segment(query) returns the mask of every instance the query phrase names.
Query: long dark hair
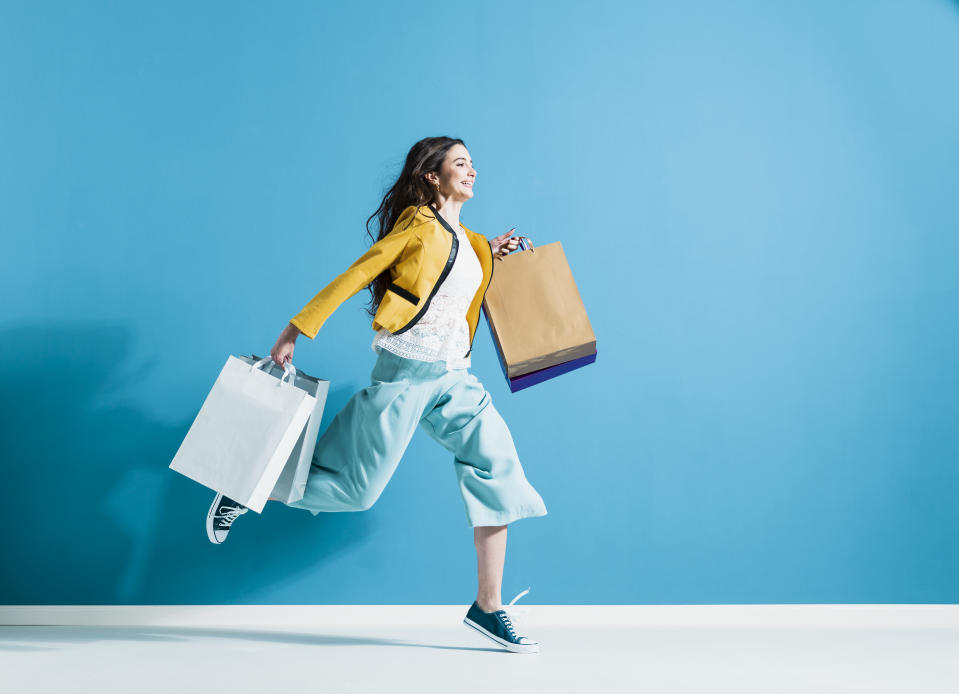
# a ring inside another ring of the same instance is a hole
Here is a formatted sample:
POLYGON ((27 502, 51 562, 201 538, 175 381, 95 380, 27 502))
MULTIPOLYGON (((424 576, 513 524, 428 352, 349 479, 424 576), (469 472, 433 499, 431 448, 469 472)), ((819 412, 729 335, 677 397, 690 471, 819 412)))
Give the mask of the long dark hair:
MULTIPOLYGON (((412 204, 418 208, 434 201, 436 189, 426 180, 425 174, 429 172, 439 172, 449 149, 456 144, 466 145, 461 139, 441 136, 423 138, 412 146, 408 153, 402 170, 397 180, 385 195, 376 211, 368 219, 366 224, 367 232, 374 243, 385 237, 393 228, 402 211, 412 204), (378 233, 375 237, 370 230, 370 223, 375 217, 378 221, 378 233)), ((371 301, 367 311, 370 317, 374 317, 391 278, 388 269, 376 277, 370 284, 368 288, 371 294, 371 301)))

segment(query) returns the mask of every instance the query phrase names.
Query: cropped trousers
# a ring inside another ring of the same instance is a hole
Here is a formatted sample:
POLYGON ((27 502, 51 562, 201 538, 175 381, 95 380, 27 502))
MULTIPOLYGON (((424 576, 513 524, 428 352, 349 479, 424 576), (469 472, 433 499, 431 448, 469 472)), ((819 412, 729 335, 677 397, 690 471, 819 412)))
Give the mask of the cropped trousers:
POLYGON ((453 454, 453 467, 470 526, 504 525, 521 518, 547 515, 543 499, 527 480, 507 425, 493 405, 490 396, 478 379, 467 368, 447 370, 445 361, 428 362, 404 358, 381 348, 371 374, 371 384, 355 394, 335 416, 317 442, 303 499, 286 504, 312 513, 366 510, 374 504, 393 475, 418 426, 453 454))

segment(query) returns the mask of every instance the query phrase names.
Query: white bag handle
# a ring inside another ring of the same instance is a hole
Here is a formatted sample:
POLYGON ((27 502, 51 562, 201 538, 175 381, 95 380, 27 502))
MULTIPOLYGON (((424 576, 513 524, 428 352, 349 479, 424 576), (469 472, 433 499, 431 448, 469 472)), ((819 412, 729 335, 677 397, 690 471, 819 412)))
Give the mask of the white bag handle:
MULTIPOLYGON (((285 361, 282 365, 284 371, 284 375, 280 377, 277 384, 278 388, 283 380, 288 375, 292 376, 291 377, 288 385, 293 385, 295 378, 296 370, 291 363, 287 364, 285 361)), ((266 357, 251 365, 250 369, 251 373, 255 369, 259 368, 268 361, 276 363, 271 357, 266 357)))

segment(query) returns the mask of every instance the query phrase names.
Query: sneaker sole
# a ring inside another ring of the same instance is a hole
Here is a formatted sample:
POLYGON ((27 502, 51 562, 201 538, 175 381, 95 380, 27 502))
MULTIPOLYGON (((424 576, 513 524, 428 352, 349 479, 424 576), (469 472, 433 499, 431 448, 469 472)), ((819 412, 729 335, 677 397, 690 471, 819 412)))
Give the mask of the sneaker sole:
POLYGON ((214 518, 217 505, 214 503, 209 510, 206 521, 206 528, 209 541, 215 544, 221 544, 223 543, 215 538, 214 523, 214 518))
POLYGON ((474 629, 481 634, 507 649, 513 652, 524 653, 539 653, 539 644, 516 644, 500 638, 492 634, 468 618, 464 618, 464 624, 474 629))

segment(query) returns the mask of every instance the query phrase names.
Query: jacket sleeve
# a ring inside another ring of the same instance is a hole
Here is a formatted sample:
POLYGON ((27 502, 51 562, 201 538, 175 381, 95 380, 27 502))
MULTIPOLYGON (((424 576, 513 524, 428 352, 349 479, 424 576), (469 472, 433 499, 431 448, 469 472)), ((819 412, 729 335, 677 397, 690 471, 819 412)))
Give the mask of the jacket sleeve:
POLYGON ((312 340, 329 316, 345 301, 367 286, 381 273, 393 265, 414 236, 411 228, 403 230, 394 230, 374 244, 346 270, 324 288, 293 318, 289 321, 312 340))

